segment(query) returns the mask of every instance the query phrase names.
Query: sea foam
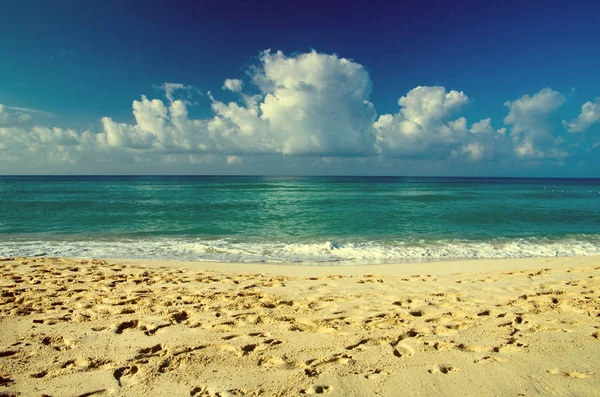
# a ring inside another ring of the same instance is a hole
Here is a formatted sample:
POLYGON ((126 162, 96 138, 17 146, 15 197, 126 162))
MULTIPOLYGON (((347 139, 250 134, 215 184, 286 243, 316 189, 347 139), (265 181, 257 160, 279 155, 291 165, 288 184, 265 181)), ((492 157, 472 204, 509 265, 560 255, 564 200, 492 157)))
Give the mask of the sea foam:
POLYGON ((361 243, 325 241, 309 243, 263 242, 246 242, 227 239, 205 240, 198 238, 165 238, 106 240, 76 239, 62 240, 22 240, 0 241, 0 257, 25 256, 96 257, 112 258, 161 259, 239 262, 290 262, 294 263, 313 262, 363 263, 402 262, 428 261, 450 259, 518 258, 537 257, 558 257, 600 255, 600 235, 579 235, 562 238, 518 238, 514 239, 498 238, 486 241, 460 240, 361 242, 361 243))

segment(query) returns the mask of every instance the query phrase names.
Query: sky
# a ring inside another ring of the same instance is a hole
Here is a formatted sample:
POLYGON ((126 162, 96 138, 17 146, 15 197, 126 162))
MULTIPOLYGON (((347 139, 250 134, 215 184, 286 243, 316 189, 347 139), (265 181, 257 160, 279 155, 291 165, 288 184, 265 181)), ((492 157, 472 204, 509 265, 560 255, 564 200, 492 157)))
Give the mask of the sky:
POLYGON ((168 1, 23 1, 0 4, 0 174, 163 174, 374 175, 594 177, 600 177, 600 5, 590 1, 398 1, 340 2, 168 1))

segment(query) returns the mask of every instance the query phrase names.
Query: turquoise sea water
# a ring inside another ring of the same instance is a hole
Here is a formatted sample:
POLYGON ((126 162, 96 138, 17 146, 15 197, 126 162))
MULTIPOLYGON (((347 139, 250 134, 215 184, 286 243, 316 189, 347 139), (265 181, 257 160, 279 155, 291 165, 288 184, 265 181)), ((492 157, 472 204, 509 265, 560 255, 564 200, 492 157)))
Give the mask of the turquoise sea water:
POLYGON ((37 255, 89 257, 181 259, 186 260, 330 262, 348 263, 427 260, 455 258, 485 258, 586 255, 600 254, 600 179, 447 178, 343 177, 211 177, 192 176, 78 177, 0 177, 0 256, 37 255))

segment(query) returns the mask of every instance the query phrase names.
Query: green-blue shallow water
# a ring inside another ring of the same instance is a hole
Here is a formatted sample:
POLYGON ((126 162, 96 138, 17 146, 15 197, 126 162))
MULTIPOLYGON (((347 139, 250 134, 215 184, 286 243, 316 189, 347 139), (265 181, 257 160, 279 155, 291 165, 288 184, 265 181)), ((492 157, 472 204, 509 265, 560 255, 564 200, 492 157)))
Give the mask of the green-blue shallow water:
POLYGON ((586 255, 600 254, 600 179, 448 178, 342 177, 235 177, 229 176, 41 177, 0 177, 0 256, 37 255, 96 257, 278 262, 365 261, 371 262, 424 260, 455 258, 485 258, 586 255))

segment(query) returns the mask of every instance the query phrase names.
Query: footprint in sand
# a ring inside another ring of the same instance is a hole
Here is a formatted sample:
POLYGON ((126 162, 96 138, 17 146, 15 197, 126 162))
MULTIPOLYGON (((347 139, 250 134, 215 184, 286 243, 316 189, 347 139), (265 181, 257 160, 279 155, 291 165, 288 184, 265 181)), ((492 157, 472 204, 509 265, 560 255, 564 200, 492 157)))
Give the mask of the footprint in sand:
POLYGON ((504 359, 500 357, 490 356, 484 356, 479 359, 477 359, 473 362, 476 363, 495 362, 501 363, 505 361, 504 359))
POLYGON ((117 334, 122 334, 126 329, 130 329, 135 328, 138 326, 139 322, 138 320, 131 320, 118 324, 115 330, 116 335, 117 334))
POLYGON ((314 368, 325 365, 330 364, 347 364, 352 360, 352 356, 344 353, 337 353, 330 357, 326 357, 319 359, 311 359, 306 361, 305 364, 314 368))
POLYGON ((243 354, 249 354, 257 349, 258 345, 259 344, 248 344, 241 347, 243 354))
POLYGON ((103 368, 111 364, 110 360, 92 358, 90 357, 80 357, 80 358, 64 362, 61 366, 62 369, 72 369, 80 371, 89 371, 97 369, 103 368))
POLYGON ((245 396, 250 396, 261 395, 264 391, 261 389, 254 390, 240 389, 232 389, 224 391, 215 391, 205 386, 200 386, 193 388, 190 392, 190 396, 195 397, 222 397, 245 396))
POLYGON ((391 344, 393 351, 394 356, 401 358, 409 357, 415 354, 415 351, 413 347, 405 343, 398 343, 394 344, 391 344))
POLYGON ((135 357, 137 359, 147 358, 157 356, 160 354, 157 354, 163 350, 163 346, 160 344, 158 344, 147 348, 144 348, 139 351, 135 357))
POLYGON ((279 367, 292 366, 291 364, 282 357, 280 356, 261 356, 258 360, 257 365, 260 367, 268 368, 279 367))
POLYGON ((30 377, 37 379, 40 379, 46 376, 49 373, 45 370, 43 370, 38 372, 37 372, 30 375, 30 377))
POLYGON ((350 345, 345 348, 348 350, 352 350, 371 341, 371 339, 370 339, 366 338, 368 339, 363 339, 354 344, 350 345))
POLYGON ((134 365, 132 366, 128 366, 119 368, 114 371, 113 376, 117 381, 119 386, 122 387, 125 385, 130 384, 133 377, 139 372, 139 368, 134 365))
POLYGON ((109 395, 113 393, 113 391, 112 390, 102 389, 98 389, 100 390, 90 391, 92 392, 87 392, 77 396, 78 397, 89 397, 96 396, 109 395))
POLYGON ((18 352, 16 351, 10 350, 6 350, 4 351, 0 351, 0 357, 7 357, 15 355, 18 352))
POLYGON ((368 372, 368 373, 364 375, 366 379, 373 380, 374 380, 386 375, 389 375, 391 372, 384 370, 379 369, 375 369, 368 372))
POLYGON ((54 350, 59 351, 71 350, 75 347, 74 343, 67 339, 61 336, 49 336, 41 335, 41 341, 40 341, 42 345, 52 347, 54 350))
POLYGON ((412 316, 415 317, 422 317, 424 315, 424 311, 422 310, 412 310, 408 313, 412 316))
POLYGON ((272 346, 270 347, 279 345, 283 343, 283 341, 276 339, 268 339, 264 341, 263 340, 263 344, 265 344, 270 346, 272 346))
POLYGON ((3 374, 4 375, 0 375, 0 386, 7 386, 12 383, 14 383, 14 381, 9 375, 3 374))
POLYGON ((198 396, 210 396, 210 393, 205 386, 197 386, 199 387, 194 387, 190 392, 190 396, 194 397, 198 396))
POLYGON ((151 336, 161 329, 164 328, 168 327, 172 325, 173 324, 169 322, 169 323, 156 324, 152 325, 141 325, 140 324, 139 329, 143 331, 146 336, 151 336))
POLYGON ((329 386, 325 385, 314 385, 306 389, 301 390, 300 393, 303 394, 313 395, 318 394, 323 394, 328 393, 333 389, 329 386))
POLYGON ((530 346, 526 343, 520 342, 517 339, 513 338, 509 338, 506 343, 496 346, 492 348, 492 351, 497 353, 500 352, 510 352, 519 351, 530 346))
POLYGON ((432 374, 449 374, 459 372, 460 370, 459 368, 451 366, 452 365, 440 364, 442 365, 437 365, 432 368, 428 372, 432 374))
POLYGON ((554 369, 549 370, 545 371, 547 372, 554 375, 559 375, 571 378, 580 379, 588 378, 590 376, 588 373, 584 372, 577 371, 571 370, 563 370, 556 368, 554 369))
POLYGON ((158 373, 166 373, 177 369, 181 367, 182 363, 189 359, 189 355, 180 355, 172 357, 163 359, 158 366, 158 373))
MULTIPOLYGON (((432 345, 434 349, 439 351, 443 351, 455 348, 456 347, 456 343, 452 342, 441 341, 437 341, 432 345)), ((425 342, 426 346, 427 344, 431 345, 431 343, 427 342, 425 342)))
POLYGON ((174 323, 179 324, 186 320, 190 317, 188 313, 185 311, 178 311, 180 312, 173 313, 169 316, 169 320, 173 322, 174 323))
POLYGON ((103 331, 107 329, 107 327, 103 326, 95 326, 91 328, 93 330, 91 331, 99 332, 103 331))

